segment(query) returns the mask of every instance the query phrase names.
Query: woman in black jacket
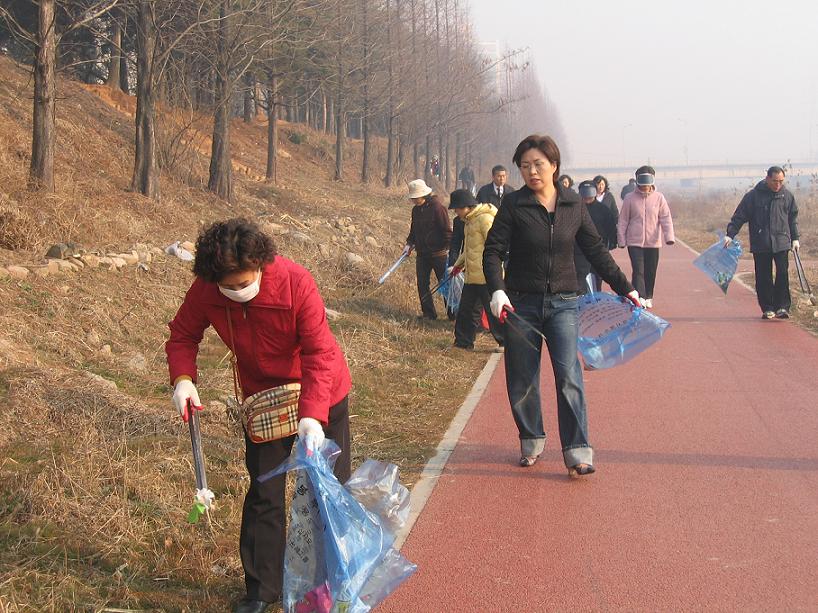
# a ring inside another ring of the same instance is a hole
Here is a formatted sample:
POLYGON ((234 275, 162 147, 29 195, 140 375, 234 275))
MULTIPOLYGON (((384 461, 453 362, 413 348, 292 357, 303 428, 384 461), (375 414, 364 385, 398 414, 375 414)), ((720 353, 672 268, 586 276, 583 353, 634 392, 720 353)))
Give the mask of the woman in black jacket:
POLYGON ((600 174, 593 178, 593 182, 596 188, 596 200, 608 208, 612 212, 615 227, 618 222, 619 216, 619 212, 614 195, 611 193, 609 184, 606 178, 600 174))
POLYGON ((544 449, 546 436, 543 427, 539 387, 542 341, 545 336, 555 378, 559 426, 564 462, 571 476, 594 473, 593 452, 588 440, 587 416, 581 368, 577 354, 577 282, 573 256, 575 241, 594 268, 614 290, 639 306, 638 295, 605 248, 588 211, 574 192, 559 185, 560 151, 550 136, 530 135, 518 145, 513 158, 521 173, 526 185, 505 198, 488 235, 484 251, 484 270, 492 296, 491 309, 500 322, 507 322, 505 359, 507 390, 513 415, 519 431, 521 447, 520 466, 532 466, 544 449), (505 279, 502 273, 502 257, 509 253, 505 279))

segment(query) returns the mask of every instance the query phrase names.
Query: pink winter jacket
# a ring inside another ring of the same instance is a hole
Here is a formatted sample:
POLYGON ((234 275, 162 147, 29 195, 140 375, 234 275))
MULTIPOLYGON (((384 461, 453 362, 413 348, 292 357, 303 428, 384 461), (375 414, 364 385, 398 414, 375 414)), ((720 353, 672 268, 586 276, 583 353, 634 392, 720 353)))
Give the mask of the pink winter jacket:
POLYGON ((662 193, 654 190, 647 195, 637 190, 626 195, 621 208, 617 229, 618 245, 648 248, 656 248, 661 247, 663 242, 669 244, 675 242, 674 229, 670 209, 662 193))

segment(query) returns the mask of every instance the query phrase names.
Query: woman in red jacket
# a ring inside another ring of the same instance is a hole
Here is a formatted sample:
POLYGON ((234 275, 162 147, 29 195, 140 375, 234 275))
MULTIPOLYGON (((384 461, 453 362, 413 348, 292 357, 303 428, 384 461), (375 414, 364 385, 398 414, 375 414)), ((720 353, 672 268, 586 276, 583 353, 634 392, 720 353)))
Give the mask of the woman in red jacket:
MULTIPOLYGON (((329 328, 322 298, 308 270, 276 254, 274 242, 253 223, 242 218, 213 224, 198 237, 193 273, 197 276, 170 326, 171 335, 166 347, 171 382, 174 386, 173 402, 183 416, 189 404, 202 409, 195 385, 197 378, 196 355, 205 330, 211 325, 236 356, 243 397, 287 383, 300 382, 298 435, 310 445, 320 446, 325 434, 342 448, 334 470, 341 483, 349 479, 350 469, 348 402, 351 380, 345 358, 329 328)), ((245 437, 246 465, 251 481, 244 503, 239 547, 245 573, 246 595, 233 610, 237 613, 261 613, 281 598, 285 541, 285 475, 259 483, 256 478, 276 467, 289 456, 295 436, 258 444, 245 437)))

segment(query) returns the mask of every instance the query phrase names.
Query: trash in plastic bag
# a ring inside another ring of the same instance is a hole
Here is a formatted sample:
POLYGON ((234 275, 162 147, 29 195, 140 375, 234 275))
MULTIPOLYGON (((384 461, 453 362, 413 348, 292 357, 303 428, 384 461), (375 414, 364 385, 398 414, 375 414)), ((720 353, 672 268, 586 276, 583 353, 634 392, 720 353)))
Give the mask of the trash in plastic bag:
POLYGON ((671 326, 668 322, 642 308, 634 307, 627 299, 604 292, 596 292, 579 297, 578 307, 579 328, 578 345, 586 370, 593 370, 609 368, 627 362, 661 339, 666 329, 671 326))
POLYGON ((299 469, 292 505, 285 557, 284 582, 284 610, 288 613, 304 613, 332 611, 343 611, 349 613, 365 613, 378 604, 417 569, 392 547, 395 537, 378 516, 366 510, 334 476, 332 467, 340 450, 332 440, 325 440, 318 452, 309 451, 297 439, 289 459, 274 470, 258 478, 261 482, 291 470, 299 469))
POLYGON ((459 272, 457 275, 446 278, 440 285, 437 291, 445 298, 447 309, 453 313, 458 311, 465 279, 463 272, 459 272))
POLYGON ((170 245, 165 248, 165 253, 175 256, 184 261, 193 261, 194 257, 192 253, 186 249, 181 246, 179 241, 177 241, 170 245))
POLYGON ((707 274, 722 290, 726 294, 730 282, 735 274, 739 260, 743 251, 739 241, 734 239, 726 248, 723 243, 723 233, 719 233, 720 240, 701 253, 693 262, 695 266, 707 274))
POLYGON ((369 511, 379 517, 386 528, 395 533, 405 525, 410 513, 410 494, 408 489, 401 484, 398 479, 398 469, 396 465, 383 463, 373 459, 368 459, 355 470, 344 487, 369 511))

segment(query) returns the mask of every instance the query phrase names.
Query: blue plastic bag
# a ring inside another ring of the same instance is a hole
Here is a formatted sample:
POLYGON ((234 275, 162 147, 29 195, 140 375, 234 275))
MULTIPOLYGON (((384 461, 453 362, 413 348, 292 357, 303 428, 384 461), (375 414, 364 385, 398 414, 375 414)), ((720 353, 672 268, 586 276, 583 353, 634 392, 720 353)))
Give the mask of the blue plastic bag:
POLYGON ((739 260, 743 251, 739 241, 734 239, 726 248, 722 242, 723 234, 719 232, 720 240, 699 255, 693 262, 695 266, 707 274, 722 290, 726 294, 730 282, 735 274, 739 260))
POLYGON ((285 558, 284 583, 284 609, 287 613, 343 611, 350 613, 365 613, 381 601, 416 570, 416 566, 410 563, 392 548, 394 533, 387 529, 380 518, 361 505, 333 474, 332 468, 340 449, 333 441, 326 439, 318 452, 308 451, 297 439, 289 459, 274 470, 258 478, 261 482, 290 470, 299 469, 291 510, 285 558))
POLYGON ((608 368, 622 364, 633 358, 658 341, 670 324, 666 321, 641 308, 633 306, 627 299, 604 292, 597 292, 579 297, 578 309, 579 327, 578 346, 586 370, 595 370, 608 368))
POLYGON ((448 310, 455 314, 458 311, 465 279, 463 271, 455 275, 447 278, 439 287, 437 291, 443 296, 448 310))
POLYGON ((453 313, 457 313, 458 311, 464 285, 465 281, 464 274, 460 272, 452 278, 448 285, 447 304, 447 308, 453 313))

